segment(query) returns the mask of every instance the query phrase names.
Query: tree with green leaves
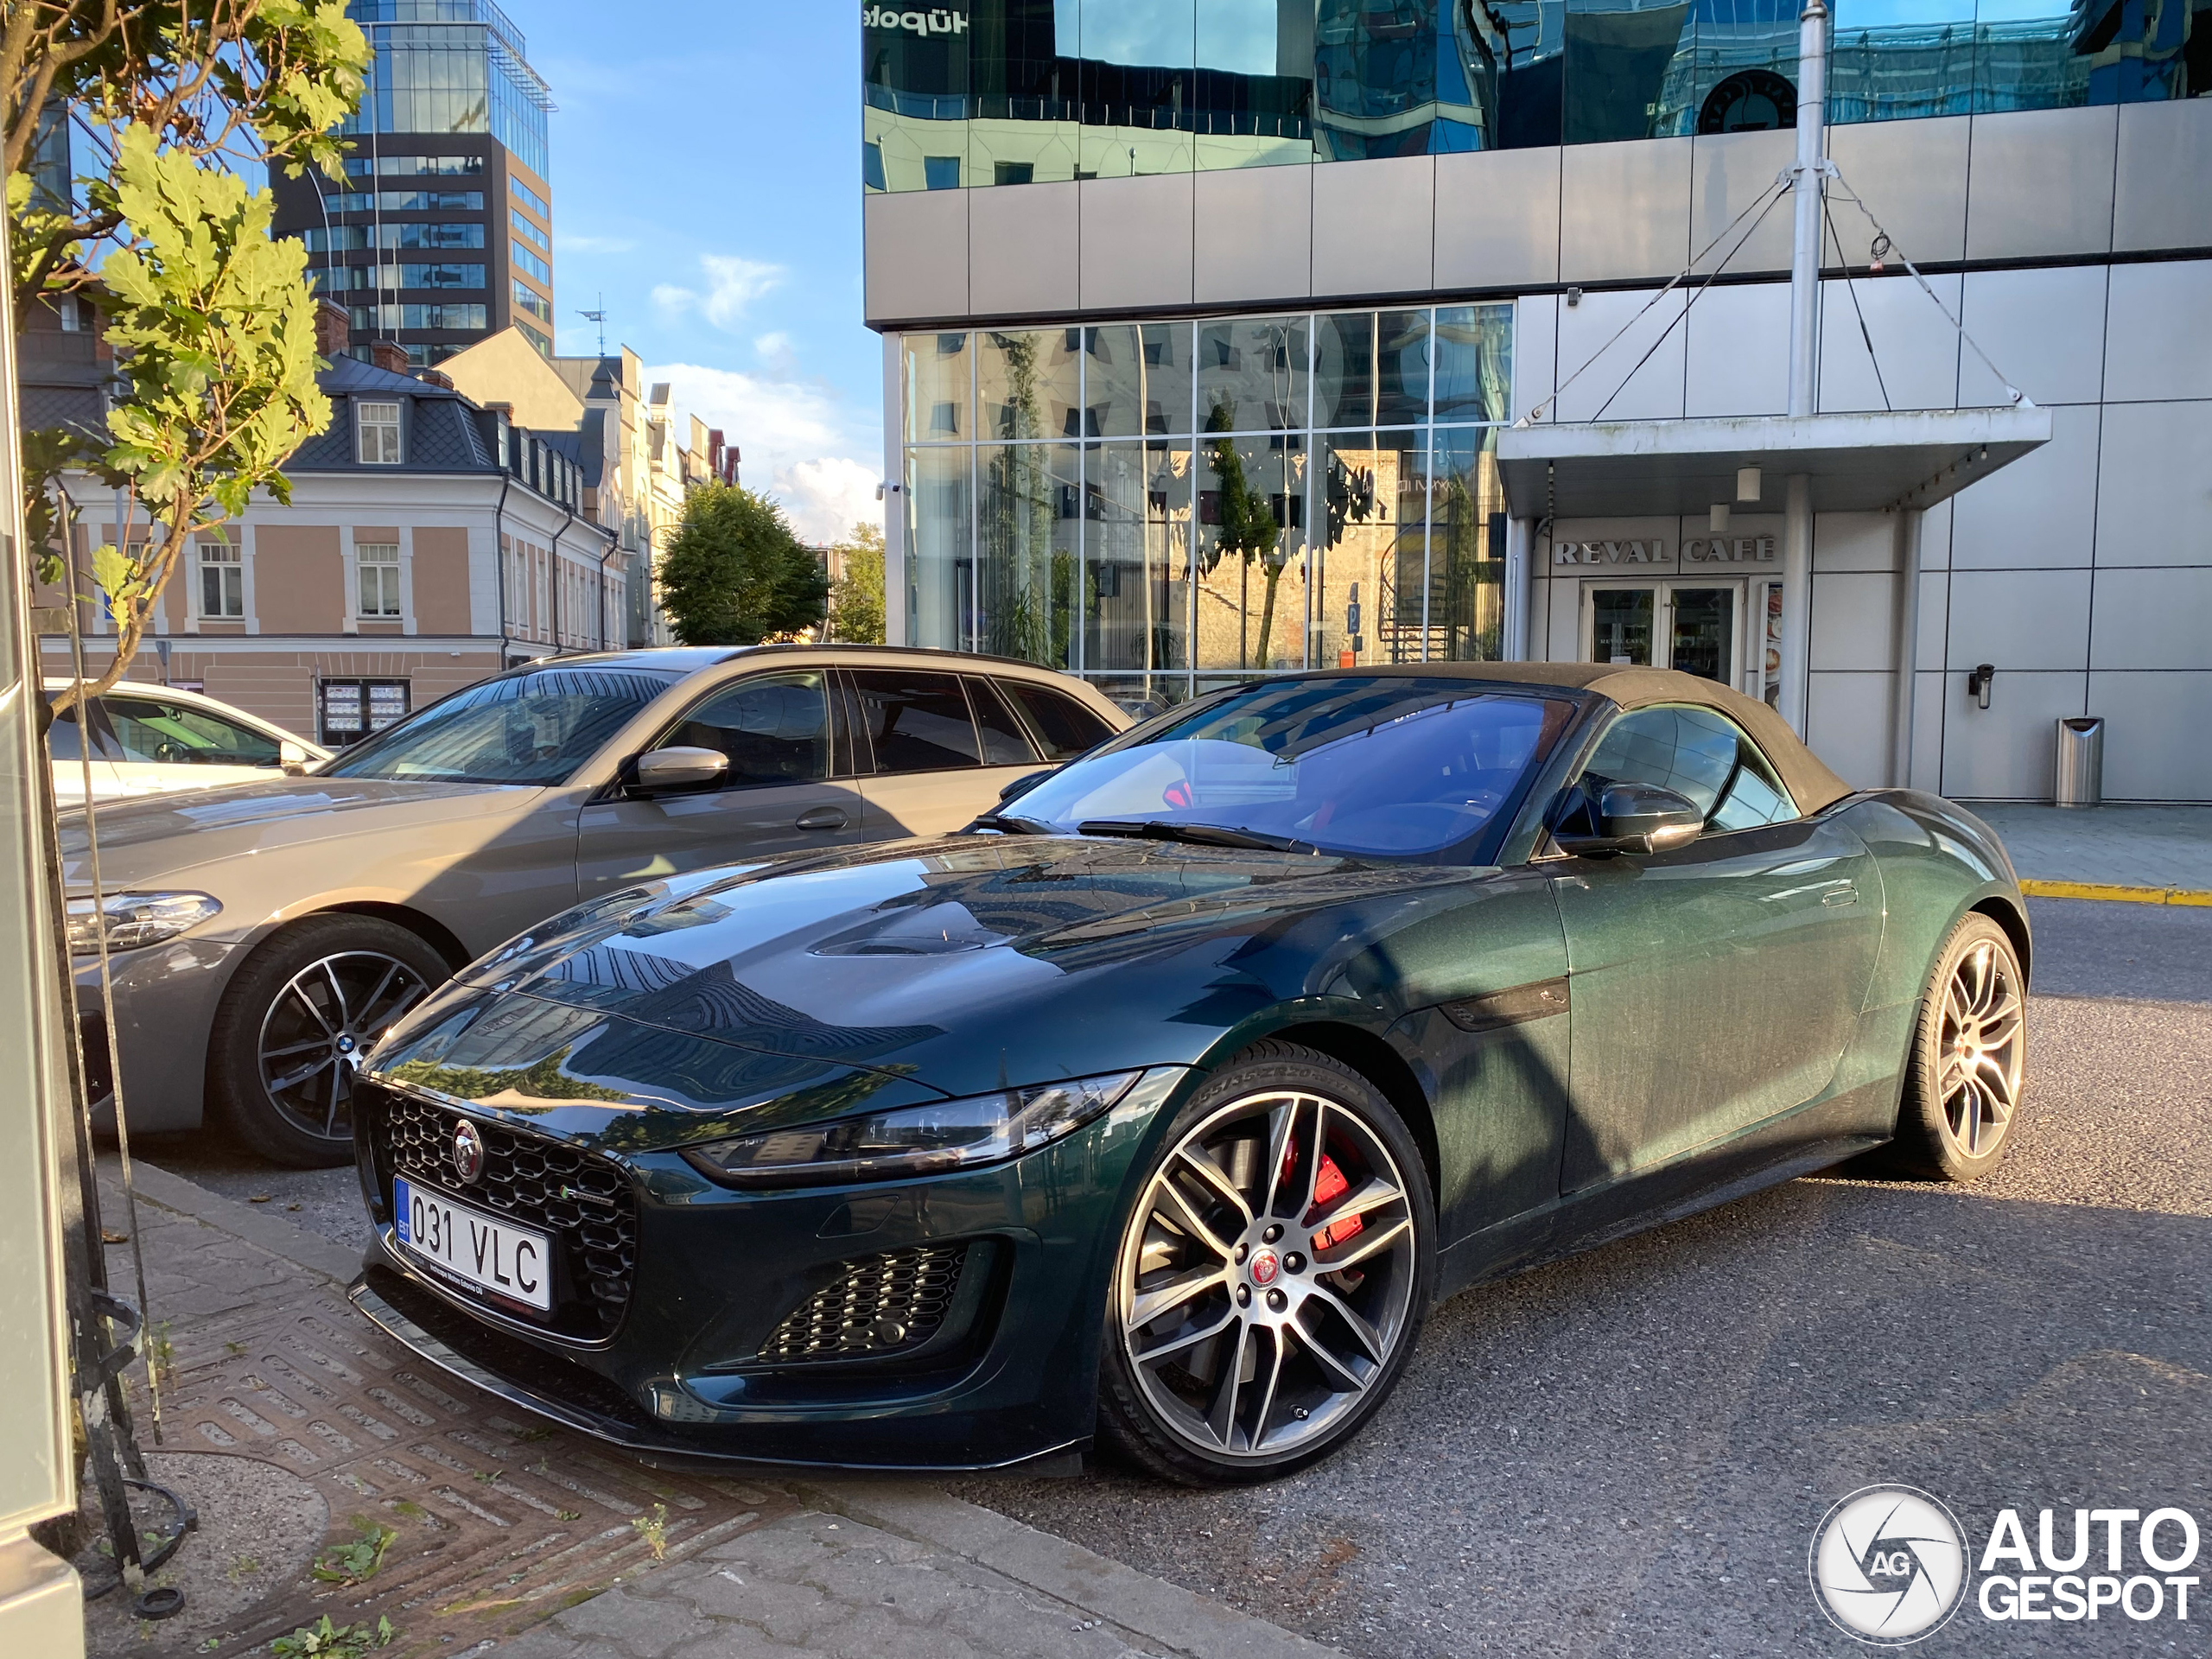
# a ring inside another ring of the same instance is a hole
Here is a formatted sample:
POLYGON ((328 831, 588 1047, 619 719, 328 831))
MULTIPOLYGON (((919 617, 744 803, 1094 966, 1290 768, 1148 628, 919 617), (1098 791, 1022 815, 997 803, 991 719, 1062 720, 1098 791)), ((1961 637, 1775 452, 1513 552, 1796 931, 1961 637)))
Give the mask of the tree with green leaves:
POLYGON ((682 517, 657 569, 663 604, 679 640, 687 645, 750 645, 814 629, 827 615, 830 583, 815 553, 798 541, 779 506, 769 498, 740 486, 709 483, 696 486, 686 497, 682 517))
MULTIPOLYGON (((1261 567, 1265 585, 1255 665, 1264 669, 1268 665, 1272 629, 1279 583, 1288 559, 1281 541, 1282 529, 1271 509, 1266 492, 1250 487, 1235 439, 1220 435, 1206 444, 1217 487, 1217 532, 1212 547, 1200 554, 1200 572, 1209 575, 1225 555, 1240 555, 1248 568, 1256 560, 1261 567)), ((1236 406, 1232 401, 1215 403, 1205 423, 1206 432, 1225 434, 1234 429, 1236 406)))
POLYGON ((832 584, 830 602, 830 638, 842 643, 881 644, 886 642, 886 553, 884 532, 880 526, 860 522, 853 526, 846 539, 831 549, 842 573, 832 584))
POLYGON ((197 533, 242 512, 257 488, 289 500, 282 463, 331 417, 315 378, 314 302, 299 243, 270 239, 273 197, 248 188, 235 169, 244 162, 339 172, 344 143, 334 130, 358 103, 371 53, 338 0, 10 0, 0 22, 12 284, 17 308, 71 295, 94 306, 118 367, 105 437, 61 429, 23 435, 26 521, 45 582, 80 582, 64 564, 75 530, 65 475, 79 469, 125 493, 127 512, 144 511, 153 527, 143 544, 94 549, 90 575, 116 620, 115 658, 96 679, 60 694, 60 708, 104 690, 128 671, 162 594, 197 533), (40 138, 63 119, 75 124, 96 166, 64 195, 33 188, 40 138))

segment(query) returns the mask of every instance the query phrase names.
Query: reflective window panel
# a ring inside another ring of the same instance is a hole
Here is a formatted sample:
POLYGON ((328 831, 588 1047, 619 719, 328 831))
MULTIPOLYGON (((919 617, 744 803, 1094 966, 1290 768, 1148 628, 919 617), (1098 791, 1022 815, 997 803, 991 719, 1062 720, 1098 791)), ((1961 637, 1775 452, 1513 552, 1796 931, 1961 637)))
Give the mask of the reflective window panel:
POLYGON ((1424 592, 1428 573, 1427 432, 1332 432, 1317 438, 1318 464, 1315 488, 1314 665, 1327 666, 1424 661, 1424 592))
POLYGON ((1336 664, 1491 659, 1497 656, 1505 519, 1492 450, 1510 383, 1512 306, 1495 304, 1220 319, 1166 319, 1065 328, 909 334, 901 339, 909 504, 909 643, 1001 652, 1084 675, 1132 707, 1160 707, 1225 676, 1336 664))
MULTIPOLYGON (((1794 122, 1797 79, 1797 0, 972 0, 918 11, 870 3, 863 7, 863 186, 895 192, 1789 128, 1794 122)), ((2212 35, 2191 0, 1834 0, 1828 116, 1842 123, 2202 96, 2212 86, 2212 35)))
POLYGON ((1197 404, 1200 428, 1211 431, 1277 431, 1306 427, 1312 319, 1300 315, 1204 321, 1198 326, 1196 350, 1197 404))
POLYGON ((1081 329, 1055 329, 986 332, 976 334, 976 376, 979 436, 986 439, 1016 440, 1081 436, 1081 329))
POLYGON ((1071 444, 985 444, 976 453, 976 537, 978 551, 968 626, 971 649, 1059 668, 1077 668, 1078 528, 1082 486, 1078 448, 1071 444))
POLYGON ((1154 440, 1091 445, 1085 449, 1084 550, 1086 581, 1084 666, 1091 674, 1112 674, 1143 697, 1170 683, 1179 688, 1191 664, 1189 644, 1192 597, 1192 451, 1188 441, 1154 440))

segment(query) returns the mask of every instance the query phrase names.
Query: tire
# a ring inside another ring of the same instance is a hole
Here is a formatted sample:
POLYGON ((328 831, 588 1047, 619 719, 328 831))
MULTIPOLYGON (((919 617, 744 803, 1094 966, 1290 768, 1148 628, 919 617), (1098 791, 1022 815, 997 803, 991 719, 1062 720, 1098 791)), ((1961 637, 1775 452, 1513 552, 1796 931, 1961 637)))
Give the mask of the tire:
POLYGON ((1244 1484, 1281 1478, 1332 1454, 1361 1429, 1395 1387, 1426 1318, 1435 1278, 1436 1224, 1428 1172, 1412 1135, 1378 1090, 1349 1066, 1310 1049, 1269 1040, 1240 1053, 1176 1116, 1140 1181, 1112 1262, 1101 1368, 1100 1426, 1107 1440, 1153 1475, 1191 1485, 1244 1484))
POLYGON ((1986 915, 1971 912, 1959 922, 1936 959, 1923 992, 1907 1068, 1896 1138, 1881 1160, 1890 1170, 1916 1179, 1963 1184, 1980 1179, 1999 1161, 2020 1110, 2025 1076, 2024 976, 2010 937, 1986 915))
POLYGON ((285 926, 256 949, 232 978, 211 1028, 207 1090, 213 1112, 248 1147, 278 1164, 303 1168, 334 1166, 352 1160, 351 1083, 359 1059, 397 1017, 449 976, 451 969, 442 955, 417 935, 391 921, 349 914, 312 916, 285 926))

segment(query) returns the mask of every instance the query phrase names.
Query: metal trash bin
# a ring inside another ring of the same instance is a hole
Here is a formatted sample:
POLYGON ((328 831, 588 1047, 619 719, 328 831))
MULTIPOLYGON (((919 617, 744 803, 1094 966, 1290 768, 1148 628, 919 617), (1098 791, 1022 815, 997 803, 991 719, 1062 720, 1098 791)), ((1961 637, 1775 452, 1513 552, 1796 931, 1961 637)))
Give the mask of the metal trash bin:
POLYGON ((2059 807, 2091 807, 2102 804, 2101 771, 2105 723, 2103 717, 2069 717, 2057 721, 2055 801, 2059 807))

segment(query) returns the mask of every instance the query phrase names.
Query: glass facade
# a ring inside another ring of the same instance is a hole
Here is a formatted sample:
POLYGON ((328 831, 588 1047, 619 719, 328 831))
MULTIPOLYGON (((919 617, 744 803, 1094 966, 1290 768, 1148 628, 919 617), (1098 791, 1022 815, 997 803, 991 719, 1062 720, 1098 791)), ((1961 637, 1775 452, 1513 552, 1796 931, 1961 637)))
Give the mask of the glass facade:
POLYGON ((524 36, 492 0, 348 0, 348 15, 362 27, 374 52, 362 104, 340 128, 344 133, 489 133, 541 179, 549 175, 548 115, 553 105, 545 85, 527 62, 524 36))
MULTIPOLYGON (((1795 124, 1798 0, 963 0, 924 10, 871 3, 862 6, 865 188, 906 191, 1771 129, 1795 124)), ((2212 24, 2193 25, 2212 0, 1834 0, 1828 118, 1839 123, 2175 99, 2212 92, 2212 24)))
POLYGON ((1254 672, 1341 664, 1496 659, 1499 648, 1506 518, 1493 458, 1495 429, 1509 418, 1513 308, 1490 304, 905 335, 902 340, 909 643, 1012 655, 1097 680, 1111 696, 1164 704, 1254 672))

